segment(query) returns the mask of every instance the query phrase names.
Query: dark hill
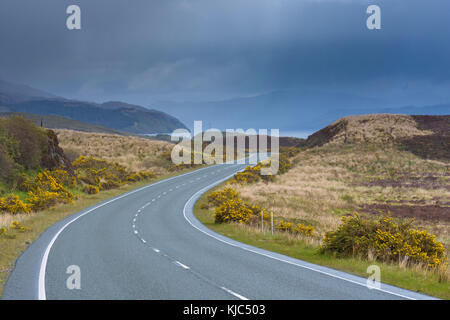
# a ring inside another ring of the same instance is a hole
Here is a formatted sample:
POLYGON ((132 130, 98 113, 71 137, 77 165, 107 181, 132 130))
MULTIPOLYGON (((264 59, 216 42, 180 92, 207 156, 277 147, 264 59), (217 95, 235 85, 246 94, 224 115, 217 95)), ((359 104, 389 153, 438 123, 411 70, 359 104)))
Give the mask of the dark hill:
POLYGON ((122 131, 116 130, 106 127, 102 126, 94 125, 60 116, 54 115, 40 115, 25 113, 0 112, 0 117, 8 118, 14 115, 18 115, 23 117, 32 122, 38 126, 42 126, 48 129, 66 129, 85 132, 93 132, 114 134, 125 135, 129 135, 131 134, 122 131))
POLYGON ((60 98, 42 91, 25 86, 12 84, 1 80, 0 85, 0 112, 16 112, 40 115, 49 115, 60 116, 98 126, 108 127, 116 130, 123 131, 135 134, 168 133, 179 128, 187 128, 184 124, 177 119, 163 112, 121 102, 115 101, 102 104, 60 98))

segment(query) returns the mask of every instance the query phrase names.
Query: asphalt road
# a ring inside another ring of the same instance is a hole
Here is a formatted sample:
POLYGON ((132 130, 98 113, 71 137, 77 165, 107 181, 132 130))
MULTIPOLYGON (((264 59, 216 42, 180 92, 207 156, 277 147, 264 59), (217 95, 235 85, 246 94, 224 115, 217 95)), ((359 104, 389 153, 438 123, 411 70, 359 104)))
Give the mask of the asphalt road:
POLYGON ((3 299, 429 299, 429 297, 395 287, 382 284, 380 289, 368 289, 365 279, 246 245, 217 234, 203 226, 193 215, 192 208, 195 201, 203 192, 243 169, 246 165, 224 164, 209 167, 159 182, 110 200, 71 216, 51 227, 21 255, 4 288, 3 299), (80 289, 68 289, 66 282, 69 276, 66 272, 70 265, 80 266, 80 289))

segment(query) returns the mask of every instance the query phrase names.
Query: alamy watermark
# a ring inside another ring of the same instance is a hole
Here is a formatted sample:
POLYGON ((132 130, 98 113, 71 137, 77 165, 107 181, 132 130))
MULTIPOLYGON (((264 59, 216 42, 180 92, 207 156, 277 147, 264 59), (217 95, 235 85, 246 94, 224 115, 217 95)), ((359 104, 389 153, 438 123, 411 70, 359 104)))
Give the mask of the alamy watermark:
POLYGON ((277 173, 279 168, 279 129, 270 129, 270 134, 268 129, 248 129, 244 131, 243 129, 228 129, 223 132, 217 129, 208 129, 204 131, 202 121, 194 121, 194 130, 192 135, 187 129, 177 129, 171 135, 171 141, 179 143, 172 149, 171 158, 172 162, 176 165, 189 164, 214 164, 231 163, 256 165, 260 160, 267 160, 267 165, 261 167, 260 175, 273 175, 277 173))
POLYGON ((66 272, 66 273, 71 275, 66 279, 66 285, 67 289, 72 290, 77 289, 77 290, 81 289, 81 270, 79 266, 77 265, 71 265, 67 267, 66 272))
MULTIPOLYGON (((80 6, 76 5, 71 5, 66 8, 66 13, 68 16, 66 20, 66 28, 69 30, 81 30, 81 10, 80 6)), ((366 27, 370 30, 377 30, 381 29, 381 8, 377 5, 369 5, 366 10, 366 13, 370 15, 366 21, 366 27)))
POLYGON ((372 289, 380 289, 381 287, 381 271, 379 266, 375 265, 369 265, 366 271, 369 275, 369 276, 366 281, 366 284, 367 288, 372 289))

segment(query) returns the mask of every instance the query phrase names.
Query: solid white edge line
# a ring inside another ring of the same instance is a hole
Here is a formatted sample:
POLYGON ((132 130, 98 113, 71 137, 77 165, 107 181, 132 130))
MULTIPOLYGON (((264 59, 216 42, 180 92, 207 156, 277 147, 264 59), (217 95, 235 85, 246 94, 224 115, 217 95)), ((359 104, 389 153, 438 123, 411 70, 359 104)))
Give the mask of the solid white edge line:
MULTIPOLYGON (((183 215, 185 219, 191 226, 205 234, 215 239, 231 246, 239 248, 250 252, 283 262, 303 268, 313 271, 321 273, 335 278, 349 282, 365 287, 367 287, 365 284, 333 274, 327 272, 303 265, 290 261, 269 255, 262 252, 255 251, 255 250, 232 243, 218 237, 206 231, 201 229, 192 223, 192 221, 187 217, 186 212, 187 205, 198 195, 205 192, 214 186, 219 184, 224 181, 225 181, 234 176, 234 174, 215 182, 200 190, 193 195, 186 203, 183 209, 183 215)), ((379 288, 374 288, 371 290, 375 290, 390 294, 407 299, 412 300, 416 300, 415 298, 396 293, 391 291, 379 288)))
POLYGON ((219 165, 223 164, 216 164, 218 165, 209 166, 176 176, 162 180, 140 188, 126 193, 122 195, 112 199, 102 204, 98 205, 79 215, 74 218, 61 227, 51 240, 46 248, 42 257, 39 271, 38 282, 38 300, 46 300, 45 279, 45 273, 49 254, 52 247, 54 243, 63 230, 69 226, 72 223, 89 213, 99 208, 123 198, 128 196, 159 184, 191 174, 219 165))

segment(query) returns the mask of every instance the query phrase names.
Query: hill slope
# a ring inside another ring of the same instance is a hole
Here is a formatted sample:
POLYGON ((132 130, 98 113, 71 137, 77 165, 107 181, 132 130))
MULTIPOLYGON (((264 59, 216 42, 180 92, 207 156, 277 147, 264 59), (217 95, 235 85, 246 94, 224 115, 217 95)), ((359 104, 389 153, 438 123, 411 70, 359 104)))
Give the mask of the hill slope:
POLYGON ((416 218, 415 225, 429 230, 437 235, 439 240, 450 246, 450 116, 367 115, 342 118, 310 136, 305 143, 310 147, 295 157, 292 169, 287 173, 276 178, 274 182, 269 184, 262 182, 237 187, 244 198, 264 207, 272 207, 283 219, 312 225, 320 232, 336 228, 340 222, 339 217, 356 212, 369 215, 388 213, 395 217, 404 218, 416 218))
POLYGON ((23 117, 29 120, 35 124, 35 125, 40 126, 42 121, 43 128, 52 129, 63 129, 74 130, 84 132, 94 132, 116 134, 124 135, 128 135, 127 133, 102 126, 94 125, 70 119, 65 117, 54 115, 40 115, 25 113, 0 112, 0 117, 8 118, 14 115, 18 115, 23 117))
POLYGON ((379 114, 372 115, 350 116, 338 120, 308 137, 306 145, 310 147, 320 146, 330 144, 352 144, 357 143, 392 144, 396 145, 400 147, 424 158, 435 159, 450 159, 450 115, 434 116, 421 115, 379 114))
POLYGON ((163 133, 167 133, 179 128, 187 128, 184 124, 177 119, 163 112, 121 102, 108 102, 103 104, 81 101, 65 99, 25 86, 12 84, 2 81, 0 84, 0 112, 17 112, 41 115, 53 115, 65 117, 94 125, 107 127, 118 130, 136 134, 163 133))
POLYGON ((36 99, 52 99, 57 98, 57 96, 28 86, 19 84, 15 84, 0 80, 0 106, 2 105, 16 103, 36 99))

